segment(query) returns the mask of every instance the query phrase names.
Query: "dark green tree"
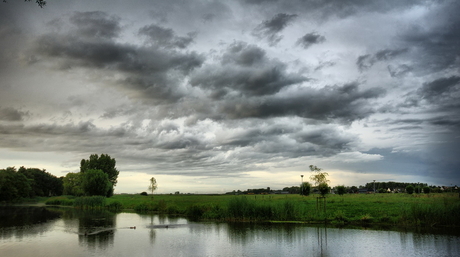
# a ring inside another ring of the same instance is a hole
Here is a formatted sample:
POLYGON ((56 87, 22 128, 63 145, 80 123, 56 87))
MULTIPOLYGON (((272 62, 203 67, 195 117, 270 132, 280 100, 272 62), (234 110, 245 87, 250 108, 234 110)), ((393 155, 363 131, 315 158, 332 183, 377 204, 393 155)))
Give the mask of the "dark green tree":
POLYGON ((105 196, 107 195, 109 190, 112 188, 112 184, 110 182, 107 174, 101 170, 96 170, 90 169, 82 173, 82 187, 85 194, 85 195, 92 196, 97 195, 101 196, 105 196))
POLYGON ((109 181, 112 185, 110 189, 107 193, 108 198, 113 195, 114 188, 116 185, 119 172, 116 168, 116 160, 108 155, 106 154, 102 154, 99 156, 96 154, 92 154, 88 160, 82 159, 80 164, 80 173, 84 173, 89 170, 100 170, 107 174, 109 181))
POLYGON ((410 185, 407 185, 409 186, 405 186, 407 187, 405 188, 407 193, 409 194, 413 194, 414 192, 414 186, 410 185))
POLYGON ((318 184, 317 188, 321 195, 321 196, 325 197, 324 196, 329 193, 330 190, 328 184, 325 182, 321 182, 323 183, 318 184))
POLYGON ((63 194, 68 195, 80 196, 84 195, 84 192, 82 184, 82 173, 68 173, 63 179, 63 194))
POLYGON ((0 170, 0 201, 9 202, 13 202, 18 200, 22 198, 29 197, 30 191, 31 191, 30 182, 27 177, 20 173, 18 173, 14 167, 7 167, 9 168, 0 170))
POLYGON ((63 187, 62 180, 53 175, 49 173, 44 169, 43 170, 36 168, 31 168, 19 167, 18 173, 22 174, 28 178, 30 183, 31 188, 30 197, 41 196, 50 196, 61 195, 63 191, 63 187))
POLYGON ((426 186, 424 187, 423 188, 423 193, 428 194, 430 193, 431 189, 430 187, 426 186))
POLYGON ((336 187, 337 191, 337 194, 342 195, 344 195, 346 191, 346 187, 344 185, 340 185, 336 187))
POLYGON ((300 194, 304 196, 309 196, 311 191, 311 184, 308 182, 303 182, 300 186, 300 194))

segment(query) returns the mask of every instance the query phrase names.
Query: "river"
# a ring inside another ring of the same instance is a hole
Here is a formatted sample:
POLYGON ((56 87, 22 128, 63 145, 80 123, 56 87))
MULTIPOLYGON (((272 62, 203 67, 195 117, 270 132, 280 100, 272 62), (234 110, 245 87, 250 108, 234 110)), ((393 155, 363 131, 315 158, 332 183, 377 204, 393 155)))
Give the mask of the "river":
POLYGON ((22 207, 0 207, 0 257, 21 256, 62 256, 66 257, 81 256, 176 256, 308 256, 383 256, 387 257, 402 256, 460 256, 460 236, 459 232, 439 231, 429 233, 425 232, 381 230, 366 228, 351 229, 293 224, 270 224, 195 222, 182 218, 163 215, 154 215, 130 213, 121 213, 115 214, 105 211, 79 211, 69 208, 22 207))

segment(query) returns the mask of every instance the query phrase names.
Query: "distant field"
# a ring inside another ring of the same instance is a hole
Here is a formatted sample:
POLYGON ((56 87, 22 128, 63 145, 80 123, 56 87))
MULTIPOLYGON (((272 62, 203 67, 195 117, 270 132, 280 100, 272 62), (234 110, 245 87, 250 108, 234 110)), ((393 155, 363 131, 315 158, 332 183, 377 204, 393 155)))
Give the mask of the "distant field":
POLYGON ((434 226, 460 226, 458 215, 460 211, 460 199, 457 193, 423 194, 400 194, 348 194, 343 196, 335 195, 329 195, 325 199, 317 199, 318 195, 303 196, 291 194, 285 195, 156 195, 152 196, 132 195, 116 195, 105 200, 107 205, 117 203, 124 211, 149 212, 156 212, 173 214, 186 215, 200 219, 235 221, 287 221, 315 223, 324 222, 342 224, 371 224, 406 225, 411 226, 415 225, 434 226))

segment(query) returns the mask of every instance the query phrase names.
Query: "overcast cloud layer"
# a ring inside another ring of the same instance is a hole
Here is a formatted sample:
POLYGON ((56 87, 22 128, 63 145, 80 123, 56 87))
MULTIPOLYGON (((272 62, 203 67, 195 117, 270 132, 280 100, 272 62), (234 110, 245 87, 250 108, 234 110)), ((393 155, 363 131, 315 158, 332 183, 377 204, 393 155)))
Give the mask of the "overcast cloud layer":
POLYGON ((238 1, 49 1, 43 9, 32 3, 12 0, 0 6, 0 165, 44 168, 58 176, 79 170, 79 160, 93 153, 105 153, 115 158, 121 175, 116 192, 139 192, 147 190, 149 176, 155 176, 159 183, 159 192, 222 192, 226 190, 268 187, 276 189, 299 184, 301 174, 308 175, 308 166, 313 163, 329 172, 332 185, 360 185, 373 180, 386 181, 421 182, 438 185, 460 184, 460 21, 458 1, 363 1, 359 0, 313 1, 242 0, 238 1))

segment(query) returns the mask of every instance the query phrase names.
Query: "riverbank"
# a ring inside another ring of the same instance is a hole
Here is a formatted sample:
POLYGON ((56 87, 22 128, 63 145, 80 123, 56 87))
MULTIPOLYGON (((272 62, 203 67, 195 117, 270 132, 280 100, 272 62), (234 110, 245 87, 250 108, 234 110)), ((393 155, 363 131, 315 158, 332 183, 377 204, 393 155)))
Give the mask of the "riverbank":
MULTIPOLYGON (((361 225, 379 224, 393 226, 423 226, 460 227, 460 222, 457 217, 460 210, 460 200, 457 194, 441 193, 443 194, 351 194, 342 196, 336 195, 329 195, 325 198, 318 198, 318 195, 312 195, 307 197, 298 195, 165 195, 144 196, 140 195, 115 195, 105 201, 104 206, 111 206, 124 211, 165 213, 179 215, 185 215, 193 219, 244 222, 290 222, 339 224, 347 225, 354 224, 361 225)), ((61 196, 47 199, 46 202, 56 204, 60 202, 64 205, 71 205, 77 198, 61 196)))

